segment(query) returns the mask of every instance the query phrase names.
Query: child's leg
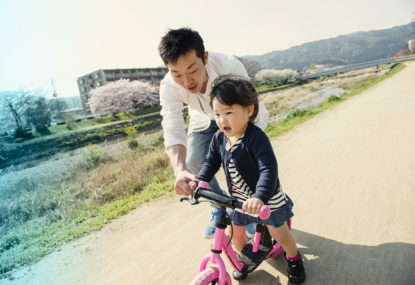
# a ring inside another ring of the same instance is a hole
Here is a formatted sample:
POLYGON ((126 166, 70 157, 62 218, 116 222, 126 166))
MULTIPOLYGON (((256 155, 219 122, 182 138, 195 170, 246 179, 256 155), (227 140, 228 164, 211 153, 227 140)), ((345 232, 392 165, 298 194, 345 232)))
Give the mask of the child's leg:
POLYGON ((305 279, 305 272, 302 258, 300 254, 298 253, 295 239, 291 232, 289 231, 288 226, 286 221, 283 225, 277 228, 268 225, 269 232, 273 238, 279 242, 285 251, 287 256, 286 257, 288 267, 287 271, 289 279, 291 283, 298 284, 302 283, 305 279))
POLYGON ((277 228, 267 225, 269 231, 272 237, 279 242, 285 251, 288 257, 295 257, 297 254, 297 248, 295 239, 288 227, 287 222, 286 222, 281 226, 277 228))
MULTIPOLYGON (((246 226, 236 226, 232 221, 233 230, 232 243, 234 248, 240 253, 246 244, 246 236, 245 232, 246 230, 246 226)), ((231 227, 227 227, 229 228, 229 233, 230 237, 232 235, 231 231, 231 227)))

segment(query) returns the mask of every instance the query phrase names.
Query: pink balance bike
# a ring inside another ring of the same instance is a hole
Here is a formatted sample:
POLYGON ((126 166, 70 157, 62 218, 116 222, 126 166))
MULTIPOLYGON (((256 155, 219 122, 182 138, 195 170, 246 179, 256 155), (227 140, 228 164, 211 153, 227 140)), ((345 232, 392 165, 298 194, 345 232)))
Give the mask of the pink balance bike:
MULTIPOLYGON (((185 197, 180 199, 180 201, 188 200, 191 205, 194 205, 207 200, 198 201, 202 198, 218 203, 220 210, 220 215, 216 223, 216 227, 213 244, 211 251, 201 262, 198 275, 191 281, 190 285, 205 285, 209 284, 228 285, 232 285, 232 280, 226 269, 221 253, 225 253, 231 265, 235 271, 240 273, 239 280, 243 280, 260 265, 262 261, 268 258, 276 258, 283 252, 283 248, 277 241, 273 241, 266 226, 262 224, 257 224, 255 238, 246 245, 240 254, 238 259, 230 241, 232 237, 228 238, 225 234, 225 230, 228 225, 232 225, 231 221, 226 212, 226 208, 235 209, 235 208, 242 209, 242 203, 238 202, 235 198, 207 189, 207 183, 201 181, 193 193, 191 198, 185 197), (212 267, 207 267, 209 262, 216 265, 212 267)), ((270 211, 269 207, 264 205, 259 212, 259 217, 263 220, 269 219, 270 211)), ((291 218, 288 222, 289 229, 291 229, 291 218)))

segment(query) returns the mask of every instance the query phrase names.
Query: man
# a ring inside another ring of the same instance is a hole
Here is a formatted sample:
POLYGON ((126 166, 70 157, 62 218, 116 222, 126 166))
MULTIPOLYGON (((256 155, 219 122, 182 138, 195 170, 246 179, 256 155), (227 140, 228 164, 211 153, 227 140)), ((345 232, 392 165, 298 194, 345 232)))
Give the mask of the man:
MULTIPOLYGON (((212 136, 218 129, 214 119, 214 113, 208 101, 212 83, 219 75, 231 74, 248 78, 247 71, 239 60, 233 57, 205 51, 203 41, 199 34, 188 27, 175 30, 170 30, 162 39, 159 46, 159 54, 169 70, 160 84, 160 103, 162 107, 161 114, 163 118, 162 124, 166 150, 172 164, 176 178, 175 185, 175 192, 180 195, 191 195, 192 191, 188 183, 197 178, 191 173, 198 173, 208 149, 212 136), (182 112, 183 104, 187 104, 190 118, 186 145, 185 125, 182 112)), ((255 124, 263 129, 266 125, 268 118, 268 112, 260 102, 258 115, 255 124)), ((214 223, 219 213, 218 209, 213 212, 212 222, 208 224, 204 234, 204 238, 210 238, 214 236, 214 223)), ((210 189, 222 192, 215 177, 209 184, 210 189)), ((247 227, 247 237, 252 237, 255 233, 255 225, 247 227)))

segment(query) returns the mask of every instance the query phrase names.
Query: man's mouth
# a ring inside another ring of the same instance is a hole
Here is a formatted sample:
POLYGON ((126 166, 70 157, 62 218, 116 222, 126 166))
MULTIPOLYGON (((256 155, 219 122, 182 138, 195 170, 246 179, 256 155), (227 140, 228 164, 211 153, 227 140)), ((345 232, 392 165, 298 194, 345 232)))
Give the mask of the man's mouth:
POLYGON ((188 90, 192 92, 194 92, 196 90, 197 86, 198 85, 194 85, 186 88, 188 89, 188 90))

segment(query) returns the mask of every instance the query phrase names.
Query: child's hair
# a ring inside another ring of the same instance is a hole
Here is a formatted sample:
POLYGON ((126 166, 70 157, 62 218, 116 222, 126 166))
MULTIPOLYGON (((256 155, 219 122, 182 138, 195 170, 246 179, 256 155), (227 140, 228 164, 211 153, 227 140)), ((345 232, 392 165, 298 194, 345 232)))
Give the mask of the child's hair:
POLYGON ((175 64, 180 56, 185 54, 191 50, 195 50, 197 57, 202 59, 204 64, 204 60, 205 48, 203 42, 203 40, 199 34, 199 33, 189 28, 181 28, 176 30, 169 30, 167 34, 163 36, 159 45, 159 53, 163 61, 166 65, 169 63, 175 64))
POLYGON ((250 81, 243 77, 230 75, 223 75, 216 78, 213 84, 210 96, 210 105, 212 106, 213 99, 217 100, 221 103, 229 106, 237 104, 247 107, 253 104, 254 106, 254 111, 252 115, 249 119, 249 122, 253 123, 258 113, 258 95, 254 87, 250 81))

